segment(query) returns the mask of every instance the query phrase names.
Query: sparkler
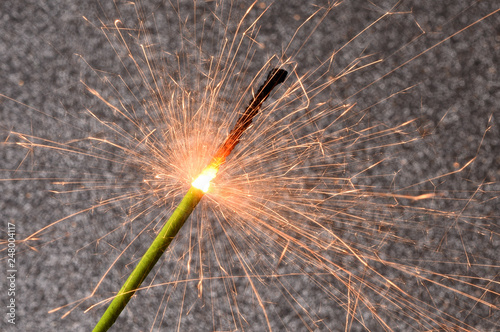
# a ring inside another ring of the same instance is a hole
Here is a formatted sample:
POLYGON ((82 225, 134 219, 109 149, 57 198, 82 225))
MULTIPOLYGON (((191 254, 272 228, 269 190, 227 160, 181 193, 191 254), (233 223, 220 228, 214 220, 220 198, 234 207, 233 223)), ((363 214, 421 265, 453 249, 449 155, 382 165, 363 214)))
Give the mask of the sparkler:
POLYGON ((253 119, 259 111, 263 103, 268 97, 274 88, 285 80, 287 73, 284 69, 273 69, 269 74, 267 79, 259 89, 240 119, 236 123, 234 128, 224 142, 217 151, 210 165, 196 178, 191 187, 140 261, 120 290, 99 321, 94 329, 95 332, 106 331, 110 328, 135 292, 140 286, 181 228, 191 213, 202 198, 204 193, 208 191, 211 180, 215 178, 218 169, 238 143, 240 138, 248 127, 251 125, 253 119))
MULTIPOLYGON (((289 0, 272 15, 279 1, 269 8, 256 1, 243 8, 233 1, 194 2, 196 9, 185 11, 181 0, 173 11, 112 2, 120 9, 117 15, 105 8, 106 19, 93 25, 104 32, 116 55, 109 68, 100 64, 113 55, 92 59, 93 49, 84 59, 90 63, 91 74, 81 73, 90 102, 102 101, 104 105, 66 106, 64 114, 50 113, 43 124, 58 125, 65 130, 39 133, 36 115, 32 128, 9 127, 2 146, 28 152, 17 160, 3 179, 25 179, 27 184, 46 182, 57 202, 36 207, 62 213, 24 224, 20 245, 35 263, 38 289, 50 303, 35 299, 28 304, 40 322, 50 305, 51 313, 70 307, 58 324, 79 326, 98 319, 96 307, 117 298, 115 284, 144 250, 193 181, 198 174, 211 178, 219 171, 209 192, 183 228, 189 235, 175 238, 160 263, 165 265, 128 305, 131 315, 123 315, 114 328, 150 327, 159 329, 196 330, 203 324, 214 330, 278 330, 291 329, 328 330, 341 325, 346 330, 487 330, 498 327, 498 258, 489 257, 498 239, 495 180, 461 179, 480 158, 480 148, 464 158, 462 151, 452 158, 457 166, 441 165, 432 171, 414 159, 426 150, 417 147, 426 143, 413 128, 421 111, 439 128, 449 118, 440 113, 456 104, 447 100, 428 109, 426 99, 436 85, 448 82, 441 75, 453 75, 453 56, 443 69, 425 57, 445 48, 447 56, 456 50, 445 45, 454 36, 479 30, 499 10, 490 3, 465 1, 438 27, 434 25, 434 8, 419 17, 425 2, 382 9, 372 1, 365 2, 366 16, 354 9, 349 18, 371 17, 361 28, 338 21, 338 13, 356 2, 333 2, 320 0, 288 15, 289 0), (246 104, 241 100, 258 81, 249 73, 265 74, 275 63, 292 69, 292 78, 283 94, 267 108, 226 162, 225 157, 239 140, 238 131, 226 132, 246 104), (160 17, 164 11, 180 28, 169 41, 150 39, 150 31, 164 33, 160 17), (386 53, 377 46, 386 45, 386 31, 398 30, 398 37, 386 53), (412 65, 425 72, 433 84, 405 72, 412 65), (70 293, 74 284, 86 284, 85 292, 56 297, 62 288, 70 293), (282 36, 293 32, 289 44, 275 45, 275 35, 282 36), (329 41, 328 47, 308 48, 307 40, 329 41), (267 28, 268 23, 280 20, 286 31, 267 28), (47 254, 57 243, 62 245, 58 255, 47 254), (393 79, 401 73, 405 77, 399 85, 393 79), (140 21, 130 27, 129 14, 140 21), (261 70, 258 59, 270 59, 261 70), (154 308, 142 315, 137 308, 154 308), (50 283, 41 283, 51 270, 50 283), (72 111, 88 108, 83 116, 72 111), (86 266, 74 272, 72 265, 86 266), (231 143, 219 145, 227 136, 231 143), (305 17, 304 8, 314 9, 305 17), (77 309, 88 304, 85 313, 77 309), (407 105, 416 96, 423 98, 407 105), (85 238, 75 245, 74 238, 85 238)), ((436 137, 432 144, 438 154, 453 150, 447 134, 436 137)), ((480 133, 468 131, 460 140, 491 135, 491 121, 480 133)), ((423 137, 428 134, 427 125, 418 127, 423 137)), ((472 63, 474 48, 466 56, 472 63)), ((486 76, 493 68, 480 70, 486 76)))

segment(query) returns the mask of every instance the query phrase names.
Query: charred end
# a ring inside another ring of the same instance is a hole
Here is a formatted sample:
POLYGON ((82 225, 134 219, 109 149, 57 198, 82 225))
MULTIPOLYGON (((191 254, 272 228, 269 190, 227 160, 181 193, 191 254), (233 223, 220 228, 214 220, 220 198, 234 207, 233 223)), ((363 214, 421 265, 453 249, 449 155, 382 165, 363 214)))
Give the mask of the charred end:
POLYGON ((253 118, 257 115, 263 103, 269 96, 273 89, 278 85, 284 82, 288 73, 285 69, 274 68, 269 73, 265 81, 260 87, 257 92, 253 97, 241 117, 239 118, 234 127, 224 142, 217 151, 213 159, 213 162, 219 165, 225 162, 226 157, 227 157, 238 143, 239 139, 252 122, 253 118))

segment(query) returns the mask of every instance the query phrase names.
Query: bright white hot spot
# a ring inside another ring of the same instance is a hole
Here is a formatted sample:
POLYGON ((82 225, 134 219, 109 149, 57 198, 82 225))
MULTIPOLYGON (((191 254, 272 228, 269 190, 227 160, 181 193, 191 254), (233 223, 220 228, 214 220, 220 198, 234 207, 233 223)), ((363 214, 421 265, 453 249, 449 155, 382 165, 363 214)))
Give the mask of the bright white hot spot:
POLYGON ((208 166, 208 167, 204 169, 200 175, 192 182, 192 186, 196 187, 196 188, 201 190, 206 193, 208 190, 210 186, 210 181, 216 177, 218 170, 219 169, 213 166, 208 166))

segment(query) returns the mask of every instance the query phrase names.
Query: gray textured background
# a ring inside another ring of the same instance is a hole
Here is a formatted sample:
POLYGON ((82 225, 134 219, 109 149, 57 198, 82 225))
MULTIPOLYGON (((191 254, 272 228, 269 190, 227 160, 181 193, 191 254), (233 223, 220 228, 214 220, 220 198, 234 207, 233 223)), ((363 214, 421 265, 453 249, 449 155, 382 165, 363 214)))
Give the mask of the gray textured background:
MULTIPOLYGON (((459 198, 466 198, 484 181, 484 190, 498 193, 500 172, 500 135, 497 122, 500 93, 498 66, 500 62, 500 14, 496 14, 414 60, 352 100, 361 108, 387 96, 389 91, 397 91, 418 83, 412 91, 385 103, 377 109, 376 120, 394 124, 417 117, 420 131, 432 130, 433 134, 402 150, 391 168, 399 170, 401 183, 415 183, 455 170, 453 164, 462 165, 476 155, 480 142, 481 147, 473 166, 444 185, 445 189, 466 194, 459 198)), ((6 139, 10 130, 63 141, 82 137, 93 130, 88 117, 82 116, 86 107, 99 111, 104 107, 85 91, 80 79, 105 89, 80 55, 91 65, 114 72, 122 71, 108 42, 100 31, 82 18, 98 24, 97 17, 111 21, 117 16, 112 3, 90 1, 83 4, 77 1, 17 1, 5 0, 0 3, 0 93, 15 99, 18 104, 0 97, 0 128, 2 141, 6 139), (71 124, 65 129, 58 120, 71 124)), ((79 308, 62 321, 59 313, 47 314, 50 309, 89 295, 89 285, 97 282, 114 256, 102 259, 106 252, 105 245, 99 250, 78 250, 94 238, 100 224, 114 220, 122 212, 119 206, 110 210, 76 216, 59 228, 37 252, 24 245, 18 246, 18 323, 14 330, 2 321, 1 331, 85 331, 91 329, 103 309, 84 314, 79 308)), ((366 52, 381 55, 388 60, 373 70, 335 87, 332 93, 339 100, 476 20, 496 9, 495 1, 463 0, 439 4, 435 1, 403 1, 398 11, 412 10, 412 14, 397 15, 375 26, 340 54, 339 63, 346 63, 366 48, 366 52), (416 41, 408 44, 418 33, 415 21, 427 32, 416 41)), ((16 221, 18 237, 22 238, 50 222, 88 206, 84 201, 71 203, 71 195, 63 200, 49 192, 54 188, 49 181, 0 181, 0 219, 3 226, 9 221, 16 221)), ((304 73, 318 65, 319 61, 383 13, 365 1, 346 1, 327 16, 297 60, 299 72, 304 73)), ((3 178, 30 177, 49 177, 60 169, 67 173, 76 172, 85 167, 77 158, 61 158, 36 151, 27 158, 21 169, 38 171, 18 174, 4 171, 15 168, 26 154, 25 150, 3 144, 0 151, 0 166, 3 178)), ((264 59, 254 67, 259 68, 268 56, 281 52, 282 42, 288 40, 300 21, 294 19, 306 5, 295 1, 277 1, 261 22, 260 42, 267 46, 259 53, 264 59)), ((148 294, 135 302, 120 325, 126 331, 149 330, 152 314, 148 308, 156 312, 158 298, 148 294)), ((156 7, 157 24, 151 27, 175 52, 177 36, 169 36, 168 25, 178 21, 172 10, 159 1, 144 1, 146 13, 156 7)), ((479 197, 482 203, 468 206, 467 214, 489 217, 490 229, 498 231, 499 200, 479 197)), ((491 276, 498 272, 498 236, 487 243, 467 243, 493 264, 484 272, 491 276)), ((489 320, 471 319, 468 323, 480 329, 499 329, 498 312, 494 312, 489 320)), ((211 330, 209 314, 205 322, 194 315, 186 318, 188 330, 211 330)), ((442 201, 434 208, 459 212, 466 204, 462 200, 442 201)), ((343 319, 342 310, 325 315, 328 327, 336 331, 335 318, 343 319)), ((261 330, 263 322, 258 317, 254 325, 250 316, 248 330, 261 330)), ((282 323, 293 330, 297 319, 284 323, 277 320, 277 330, 283 329, 282 323)), ((102 173, 113 173, 119 166, 108 164, 102 173)), ((133 21, 133 12, 122 11, 122 19, 133 21)), ((100 195, 91 193, 78 199, 96 200, 100 195)), ((2 276, 2 306, 5 300, 5 282, 2 276)), ((385 10, 390 8, 390 2, 377 2, 385 10)), ((122 273, 116 272, 109 275, 116 280, 122 273)), ((486 299, 499 306, 498 298, 486 299)), ((456 317, 464 317, 457 306, 456 317)), ((2 265, 0 275, 6 270, 2 265)), ((207 53, 215 51, 207 47, 207 53)))

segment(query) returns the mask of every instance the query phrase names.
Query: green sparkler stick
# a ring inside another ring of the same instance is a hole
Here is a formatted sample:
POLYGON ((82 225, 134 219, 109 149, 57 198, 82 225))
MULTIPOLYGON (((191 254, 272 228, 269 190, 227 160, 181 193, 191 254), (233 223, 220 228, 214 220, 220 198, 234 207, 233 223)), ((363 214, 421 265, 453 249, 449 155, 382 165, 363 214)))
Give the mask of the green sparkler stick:
POLYGON ((109 306, 93 330, 93 332, 105 332, 112 326, 135 292, 139 287, 162 255, 208 189, 210 182, 216 175, 220 165, 224 163, 227 157, 238 143, 240 138, 244 132, 250 125, 253 119, 260 109, 263 103, 276 86, 284 81, 288 73, 282 69, 272 69, 266 80, 251 100, 249 105, 232 130, 224 142, 219 148, 213 158, 210 164, 193 183, 191 187, 151 245, 132 272, 127 280, 109 306))
POLYGON ((205 195, 203 191, 194 187, 191 187, 153 242, 122 287, 101 318, 93 330, 94 332, 107 331, 113 324, 143 281, 152 269, 163 253, 168 247, 171 242, 201 199, 205 195))

